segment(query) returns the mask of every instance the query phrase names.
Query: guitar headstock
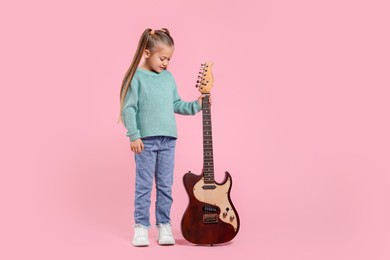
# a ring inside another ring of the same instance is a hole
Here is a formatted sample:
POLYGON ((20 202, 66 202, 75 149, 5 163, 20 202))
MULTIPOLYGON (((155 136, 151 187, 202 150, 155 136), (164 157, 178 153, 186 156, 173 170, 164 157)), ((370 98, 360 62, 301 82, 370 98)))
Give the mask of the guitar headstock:
POLYGON ((201 66, 197 82, 196 86, 202 94, 210 94, 210 91, 213 86, 213 81, 214 81, 211 69, 213 65, 213 62, 205 62, 207 63, 202 63, 201 66))

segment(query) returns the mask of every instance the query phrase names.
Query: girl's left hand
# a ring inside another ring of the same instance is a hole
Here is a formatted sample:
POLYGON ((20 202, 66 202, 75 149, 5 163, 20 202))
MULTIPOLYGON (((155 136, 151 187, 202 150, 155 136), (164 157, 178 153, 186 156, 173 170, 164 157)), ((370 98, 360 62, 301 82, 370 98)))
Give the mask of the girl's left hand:
MULTIPOLYGON (((202 95, 198 98, 198 102, 201 107, 202 107, 202 102, 203 98, 207 95, 202 94, 204 95, 202 95)), ((209 103, 211 106, 212 102, 212 98, 210 94, 209 96, 209 103)))

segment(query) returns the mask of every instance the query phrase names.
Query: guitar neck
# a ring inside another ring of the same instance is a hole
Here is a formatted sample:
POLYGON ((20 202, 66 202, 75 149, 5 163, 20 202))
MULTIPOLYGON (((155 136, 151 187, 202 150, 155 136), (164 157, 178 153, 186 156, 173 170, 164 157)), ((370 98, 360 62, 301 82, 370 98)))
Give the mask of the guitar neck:
POLYGON ((214 183, 214 172, 213 151, 212 134, 211 115, 211 111, 209 101, 209 96, 207 93, 203 100, 202 104, 203 130, 203 149, 204 161, 203 165, 204 183, 214 183))

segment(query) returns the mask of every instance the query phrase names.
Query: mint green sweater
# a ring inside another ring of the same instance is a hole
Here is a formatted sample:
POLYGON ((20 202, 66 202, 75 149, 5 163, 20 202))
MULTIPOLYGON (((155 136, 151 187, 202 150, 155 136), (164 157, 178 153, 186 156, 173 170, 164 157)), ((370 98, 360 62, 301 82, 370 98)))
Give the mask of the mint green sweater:
POLYGON ((171 73, 165 70, 160 73, 158 73, 138 68, 131 82, 131 85, 126 96, 122 115, 124 120, 124 124, 127 130, 127 134, 131 141, 141 138, 151 136, 166 136, 177 137, 177 133, 176 122, 174 113, 186 115, 193 115, 200 111, 201 107, 197 101, 188 102, 182 101, 178 93, 175 81, 171 73))

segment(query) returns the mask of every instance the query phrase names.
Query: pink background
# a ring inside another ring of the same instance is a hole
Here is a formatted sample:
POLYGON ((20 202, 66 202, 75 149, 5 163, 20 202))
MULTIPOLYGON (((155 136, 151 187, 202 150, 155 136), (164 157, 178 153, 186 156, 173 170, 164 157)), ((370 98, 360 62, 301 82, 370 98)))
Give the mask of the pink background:
POLYGON ((170 257, 235 259, 249 254, 248 259, 370 259, 381 260, 390 259, 390 145, 389 102, 390 70, 389 4, 388 0, 331 0, 323 1, 301 0, 184 1, 176 0, 154 1, 75 1, 22 1, 0 0, 1 47, 0 52, 1 120, 1 162, 0 201, 1 259, 131 259, 137 255, 147 259, 154 257, 170 257), (194 86, 201 61, 214 60, 213 114, 215 177, 221 182, 227 169, 233 176, 232 199, 241 217, 241 230, 232 243, 214 248, 193 246, 182 238, 179 227, 182 214, 187 204, 187 196, 182 185, 182 175, 189 170, 199 173, 202 166, 201 114, 191 117, 177 116, 179 139, 177 149, 172 219, 177 245, 173 247, 161 247, 156 244, 156 229, 151 230, 151 247, 142 249, 131 247, 134 180, 134 164, 124 126, 116 124, 120 85, 135 50, 140 35, 146 27, 158 28, 168 27, 175 40, 176 48, 169 70, 175 75, 182 99, 193 100, 200 94, 194 86))

